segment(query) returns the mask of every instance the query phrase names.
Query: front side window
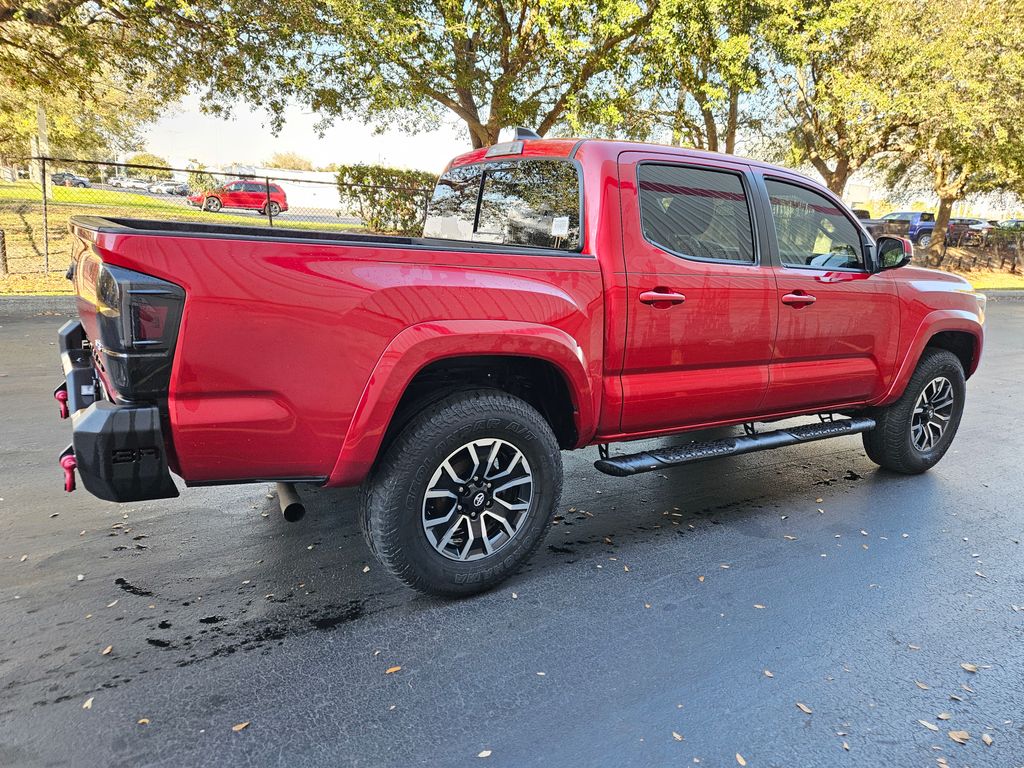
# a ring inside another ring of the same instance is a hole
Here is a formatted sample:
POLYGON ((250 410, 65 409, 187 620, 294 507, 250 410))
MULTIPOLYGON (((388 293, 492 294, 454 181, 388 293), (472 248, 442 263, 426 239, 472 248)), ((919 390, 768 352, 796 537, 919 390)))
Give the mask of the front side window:
POLYGON ((864 269, 864 261, 859 231, 836 205, 825 196, 800 186, 766 178, 765 183, 769 195, 781 260, 785 266, 814 267, 825 269, 842 268, 864 269))
POLYGON ((429 207, 424 232, 425 237, 548 248, 571 251, 579 250, 581 244, 579 175, 576 168, 571 162, 552 160, 518 160, 493 162, 455 168, 444 174, 439 180, 429 207))
POLYGON ((671 252, 686 257, 740 262, 750 264, 755 260, 750 214, 741 178, 736 173, 669 165, 641 164, 638 171, 639 201, 643 233, 648 240, 671 252))
POLYGON ((884 215, 882 220, 899 221, 911 221, 914 217, 909 213, 896 212, 884 215))

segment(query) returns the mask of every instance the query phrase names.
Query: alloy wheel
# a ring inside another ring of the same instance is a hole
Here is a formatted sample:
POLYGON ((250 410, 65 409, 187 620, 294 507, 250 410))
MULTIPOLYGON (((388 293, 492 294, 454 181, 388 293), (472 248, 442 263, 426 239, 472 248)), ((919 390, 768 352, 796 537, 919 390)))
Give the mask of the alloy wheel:
POLYGON ((422 506, 422 527, 429 543, 438 553, 451 560, 471 561, 490 556, 506 546, 522 529, 529 515, 533 497, 533 477, 529 463, 521 451, 509 442, 495 438, 481 438, 465 444, 450 454, 435 471, 424 494, 422 506))
POLYGON ((915 403, 911 423, 911 439, 917 451, 926 452, 934 448, 941 439, 953 415, 955 400, 954 390, 950 381, 945 376, 938 376, 930 381, 922 390, 915 403))

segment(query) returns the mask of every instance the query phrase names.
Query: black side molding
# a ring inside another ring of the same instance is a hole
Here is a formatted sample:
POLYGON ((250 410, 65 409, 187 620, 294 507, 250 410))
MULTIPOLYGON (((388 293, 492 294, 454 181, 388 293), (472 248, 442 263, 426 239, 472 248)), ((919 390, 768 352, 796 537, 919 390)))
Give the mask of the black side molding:
POLYGON ((757 434, 740 436, 602 459, 595 462, 594 466, 603 473, 621 477, 727 456, 736 455, 865 432, 875 428, 875 420, 865 417, 853 418, 803 425, 757 434))

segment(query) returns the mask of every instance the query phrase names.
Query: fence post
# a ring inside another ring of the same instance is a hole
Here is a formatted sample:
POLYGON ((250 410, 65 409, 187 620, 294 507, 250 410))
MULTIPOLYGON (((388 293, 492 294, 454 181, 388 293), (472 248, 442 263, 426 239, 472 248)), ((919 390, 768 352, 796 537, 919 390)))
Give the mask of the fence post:
POLYGON ((268 217, 269 226, 273 228, 273 216, 271 208, 271 204, 270 181, 269 177, 265 177, 266 191, 266 197, 265 210, 268 217))
POLYGON ((47 159, 44 155, 41 159, 42 210, 43 226, 44 252, 44 272, 49 273, 49 243, 47 191, 47 159))

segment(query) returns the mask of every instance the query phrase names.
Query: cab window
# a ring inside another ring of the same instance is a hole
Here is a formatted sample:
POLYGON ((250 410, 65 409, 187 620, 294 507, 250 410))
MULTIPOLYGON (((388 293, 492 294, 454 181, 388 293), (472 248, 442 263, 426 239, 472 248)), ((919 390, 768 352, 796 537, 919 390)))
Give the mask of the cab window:
POLYGON ((865 265, 859 231, 833 201, 823 195, 801 186, 767 178, 765 183, 769 196, 781 261, 787 266, 827 269, 864 269, 865 265))

